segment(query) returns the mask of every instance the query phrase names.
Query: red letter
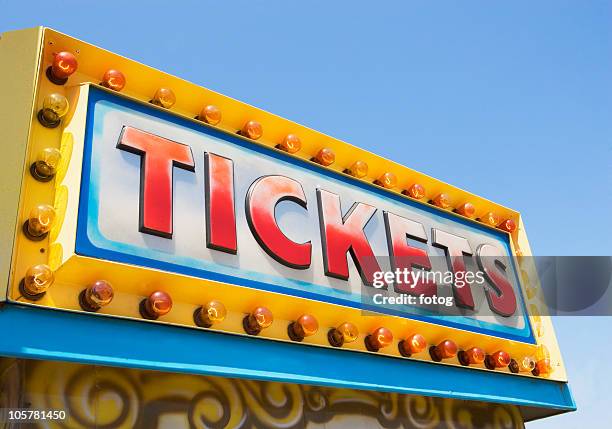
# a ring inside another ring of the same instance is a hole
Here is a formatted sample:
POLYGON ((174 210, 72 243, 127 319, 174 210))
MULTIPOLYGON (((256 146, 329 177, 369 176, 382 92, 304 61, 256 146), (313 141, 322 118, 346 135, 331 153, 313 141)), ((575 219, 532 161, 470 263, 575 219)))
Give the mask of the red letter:
POLYGON ((205 186, 207 247, 213 249, 233 254, 237 252, 236 220, 235 215, 233 169, 233 160, 211 153, 205 153, 205 163, 206 179, 205 186))
POLYGON ((365 285, 371 286, 374 281, 374 273, 381 270, 365 234, 363 230, 376 211, 375 207, 362 203, 354 203, 346 215, 342 216, 339 196, 330 192, 321 189, 317 189, 320 230, 322 239, 325 273, 329 276, 345 280, 349 279, 349 269, 346 255, 349 251, 365 285))
MULTIPOLYGON (((444 249, 447 257, 447 262, 453 273, 454 280, 460 272, 464 279, 466 270, 464 255, 471 256, 472 252, 471 248, 468 242, 465 238, 432 228, 432 243, 433 245, 444 249)), ((461 286, 456 286, 456 280, 453 284, 453 293, 455 298, 455 302, 457 306, 470 309, 474 309, 475 305, 471 291, 471 284, 465 280, 465 284, 461 286)))
MULTIPOLYGON (((383 212, 391 265, 394 271, 398 269, 402 271, 406 270, 411 271, 413 267, 420 268, 429 271, 431 270, 431 263, 426 250, 417 247, 411 246, 407 243, 407 238, 413 239, 423 243, 427 243, 427 238, 425 230, 422 224, 402 217, 386 211, 383 212)), ((405 283, 395 284, 394 287, 396 292, 418 295, 423 294, 429 296, 435 295, 437 291, 437 286, 434 282, 420 277, 415 283, 410 285, 405 283)))
POLYGON ((275 217, 275 209, 277 204, 286 200, 294 202, 306 209, 306 198, 301 185, 295 180, 282 176, 262 176, 251 185, 247 194, 245 207, 248 224, 254 236, 262 248, 275 260, 289 267, 299 269, 307 269, 311 263, 311 241, 300 244, 291 240, 280 230, 275 217))
POLYGON ((499 257, 499 253, 494 246, 487 244, 483 244, 478 247, 476 255, 479 267, 484 274, 493 291, 485 287, 485 292, 490 308, 496 313, 504 317, 508 317, 515 313, 517 305, 516 298, 513 288, 505 275, 506 267, 499 257))
POLYGON ((173 167, 184 169, 190 171, 195 171, 195 166, 191 149, 188 145, 181 144, 131 127, 124 127, 121 133, 117 147, 118 148, 141 156, 140 216, 140 231, 146 233, 167 238, 172 238, 172 217, 173 195, 172 183, 173 167))

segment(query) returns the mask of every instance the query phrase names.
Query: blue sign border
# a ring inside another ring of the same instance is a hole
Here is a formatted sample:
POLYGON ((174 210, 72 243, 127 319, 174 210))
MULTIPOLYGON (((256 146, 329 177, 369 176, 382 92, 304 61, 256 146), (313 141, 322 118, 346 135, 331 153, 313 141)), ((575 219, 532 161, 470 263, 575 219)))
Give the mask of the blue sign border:
MULTIPOLYGON (((91 194, 90 178, 92 173, 92 147, 95 119, 95 106, 98 101, 106 100, 137 112, 182 126, 189 129, 221 139, 230 144, 273 157, 324 176, 345 182, 369 192, 450 220, 498 237, 506 246, 508 254, 512 254, 506 233, 483 226, 387 192, 336 172, 258 145, 220 130, 179 117, 175 115, 99 89, 92 86, 89 93, 86 126, 81 187, 77 224, 76 251, 79 255, 140 266, 263 290, 346 306, 381 314, 381 307, 329 296, 323 297, 319 294, 252 280, 134 255, 130 255, 113 250, 97 247, 88 237, 88 218, 90 214, 91 194)), ((415 314, 408 315, 404 312, 385 308, 384 314, 398 316, 517 341, 530 344, 536 344, 521 291, 517 291, 520 304, 523 310, 525 321, 524 335, 478 326, 470 326, 463 322, 455 322, 452 317, 431 316, 415 314)), ((515 261, 511 257, 512 271, 516 273, 515 261)), ((463 319, 470 319, 459 315, 463 319)), ((517 276, 516 282, 520 284, 517 276)))

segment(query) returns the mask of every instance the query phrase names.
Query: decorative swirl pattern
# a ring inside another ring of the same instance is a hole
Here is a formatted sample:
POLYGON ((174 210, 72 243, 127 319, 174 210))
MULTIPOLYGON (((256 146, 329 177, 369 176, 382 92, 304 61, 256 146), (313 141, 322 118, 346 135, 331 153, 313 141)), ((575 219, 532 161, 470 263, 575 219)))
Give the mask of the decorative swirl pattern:
POLYGON ((99 367, 63 364, 45 361, 34 364, 34 370, 27 381, 26 391, 44 393, 31 395, 30 402, 32 409, 44 409, 65 410, 70 419, 60 423, 58 427, 73 429, 87 429, 93 427, 105 429, 118 428, 135 428, 139 418, 140 400, 140 394, 138 388, 130 374, 122 369, 106 367, 99 367))
POLYGON ((7 398, 19 398, 26 401, 20 407, 29 406, 33 409, 64 409, 70 418, 62 422, 47 422, 43 427, 70 429, 82 429, 94 427, 105 429, 123 428, 258 429, 302 429, 314 424, 329 424, 335 428, 347 428, 352 425, 342 416, 357 416, 365 421, 372 422, 371 427, 389 429, 519 429, 524 427, 518 407, 466 401, 389 393, 220 378, 50 362, 24 361, 8 364, 6 359, 0 359, 1 367, 13 367, 12 374, 27 374, 23 383, 13 376, 11 383, 3 383, 3 394, 0 403, 7 403, 7 398), (26 366, 25 370, 16 371, 14 366, 26 366), (25 392, 25 397, 18 394, 25 392))
POLYGON ((435 399, 430 397, 414 396, 404 396, 404 410, 406 414, 408 424, 403 425, 405 428, 426 429, 436 428, 440 422, 439 406, 436 406, 435 399))

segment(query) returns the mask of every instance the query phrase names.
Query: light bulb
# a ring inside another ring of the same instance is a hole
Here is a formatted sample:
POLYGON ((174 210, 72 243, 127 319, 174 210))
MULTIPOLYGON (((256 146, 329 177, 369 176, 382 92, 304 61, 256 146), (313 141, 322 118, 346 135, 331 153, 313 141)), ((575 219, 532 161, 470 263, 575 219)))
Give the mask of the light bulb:
POLYGON ((126 79, 124 75, 121 71, 114 69, 109 69, 104 73, 101 84, 103 86, 118 92, 124 88, 126 83, 126 79))
POLYGON ((471 218, 474 216, 476 210, 473 204, 467 202, 459 206, 456 210, 456 212, 466 217, 471 218))
POLYGON ((222 114, 220 109, 214 105, 206 105, 201 111, 198 117, 198 119, 207 123, 211 125, 215 125, 219 124, 222 118, 222 114))
POLYGON ((415 199, 421 199, 425 197, 426 192, 425 188, 422 185, 414 183, 411 187, 406 190, 403 191, 403 194, 415 199))
POLYGON ((141 301, 140 308, 140 312, 142 317, 147 319, 154 320, 169 313, 173 304, 170 295, 163 291, 158 290, 152 293, 146 298, 141 301))
POLYGON ((61 119, 69 112, 69 104, 67 98, 58 93, 53 93, 46 96, 43 100, 43 107, 38 113, 38 119, 41 124, 42 125, 48 128, 56 128, 61 123, 61 119))
POLYGON ((531 372, 535 369, 536 365, 535 359, 531 356, 524 356, 523 358, 518 360, 512 359, 509 366, 510 371, 514 373, 525 372, 531 372))
POLYGON ((548 376, 552 371, 552 367, 550 359, 542 359, 537 361, 534 370, 532 371, 533 375, 538 376, 548 376))
POLYGON ((85 310, 94 312, 109 304, 112 300, 114 296, 114 291, 112 286, 108 281, 102 280, 97 280, 81 292, 79 296, 79 300, 81 307, 85 310))
POLYGON ((458 352, 458 359, 462 366, 474 365, 478 365, 483 363, 485 359, 485 354, 484 350, 478 347, 473 347, 464 351, 463 350, 458 352))
POLYGON ((52 65, 48 68, 46 74, 50 81, 58 85, 64 85, 67 81, 69 76, 70 76, 78 69, 78 63, 75 56, 72 53, 65 51, 54 54, 52 65))
POLYGON ((349 322, 345 322, 340 325, 336 328, 333 328, 328 331, 328 340, 330 344, 335 347, 341 347, 345 343, 350 343, 356 341, 359 335, 359 332, 357 326, 349 322))
POLYGON ((365 339, 365 343, 367 350, 374 352, 378 352, 382 348, 386 347, 392 344, 393 340, 393 335, 391 331, 387 328, 383 327, 379 327, 369 335, 365 339))
POLYGON ((419 334, 414 334, 399 342, 398 346, 400 353, 405 357, 409 357, 413 355, 413 354, 417 354, 425 350, 427 346, 427 342, 423 336, 419 334))
POLYGON ((436 346, 432 346, 429 351, 431 357, 433 361, 439 362, 444 359, 448 359, 452 358, 456 356, 458 352, 458 348, 457 344, 453 341, 448 339, 441 342, 436 346))
POLYGON ((397 179, 396 175, 390 172, 386 172, 380 176, 374 183, 387 189, 389 189, 394 188, 397 184, 397 179))
POLYGON ((213 300, 195 310, 194 316, 194 320, 197 325, 203 327, 209 328, 214 324, 221 322, 226 319, 227 311, 223 303, 219 301, 213 300))
POLYGON ((288 325, 288 334, 291 340, 296 341, 302 341, 305 337, 314 335, 318 330, 318 322, 314 316, 307 314, 301 316, 295 321, 288 325))
POLYGON ((321 148, 316 155, 312 160, 324 166, 328 166, 334 163, 335 161, 335 154, 332 149, 328 148, 321 148))
POLYGON ((432 200, 432 204, 443 209, 448 209, 451 205, 450 197, 446 194, 442 193, 438 195, 432 200))
POLYGON ((38 300, 42 297, 53 283, 55 279, 54 274, 50 267, 44 264, 41 264, 32 266, 27 270, 23 279, 20 283, 20 291, 25 298, 32 300, 38 300))
POLYGON ((283 139, 283 140, 277 147, 287 152, 292 154, 298 152, 301 148, 301 140, 297 135, 293 134, 287 134, 283 139))
POLYGON ((498 215, 493 212, 486 212, 480 219, 480 221, 490 226, 493 226, 495 227, 500 223, 498 215))
POLYGON ((37 241, 43 240, 47 236, 53 225, 56 215, 54 207, 47 204, 42 204, 33 208, 30 212, 28 219, 25 223, 23 229, 24 233, 30 240, 37 241))
POLYGON ((491 354, 493 355, 488 355, 485 359, 485 365, 487 368, 492 370, 498 368, 504 368, 509 366, 511 362, 511 357, 506 351, 501 350, 491 354))
POLYGON ((250 120, 245 123, 239 134, 245 137, 255 140, 259 139, 263 134, 263 129, 262 125, 258 122, 254 120, 250 120))
POLYGON ((263 329, 267 328, 272 324, 273 320, 273 314, 268 308, 264 307, 256 307, 250 314, 246 315, 243 321, 243 327, 246 333, 250 335, 258 335, 263 329))
POLYGON ((354 162, 350 168, 345 171, 347 173, 357 178, 362 178, 366 176, 368 172, 368 164, 363 161, 359 160, 354 162))
POLYGON ((55 175, 57 171, 57 168, 61 159, 61 152, 55 148, 48 147, 40 151, 37 156, 35 161, 31 164, 30 171, 34 178, 39 181, 44 182, 50 181, 55 175))
POLYGON ((168 109, 172 107, 176 102, 176 97, 174 93, 171 89, 162 87, 158 89, 154 95, 153 98, 150 102, 158 106, 168 109))
POLYGON ((509 233, 513 233, 516 229, 516 223, 515 221, 511 219, 507 219, 498 225, 498 228, 505 231, 509 233))

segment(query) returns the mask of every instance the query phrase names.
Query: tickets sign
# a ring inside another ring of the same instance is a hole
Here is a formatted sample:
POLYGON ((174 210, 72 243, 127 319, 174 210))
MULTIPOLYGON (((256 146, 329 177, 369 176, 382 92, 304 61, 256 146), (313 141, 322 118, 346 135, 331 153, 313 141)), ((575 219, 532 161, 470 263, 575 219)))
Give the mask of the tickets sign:
POLYGON ((391 194, 372 185, 323 168, 306 160, 290 158, 280 151, 262 147, 244 139, 93 88, 89 96, 81 194, 79 208, 76 247, 77 254, 342 305, 423 320, 531 343, 533 339, 507 234, 425 204, 391 194), (451 298, 452 305, 380 305, 380 294, 451 298), (456 276, 447 281, 420 278, 408 285, 384 277, 383 272, 448 272, 456 276), (468 271, 476 274, 459 286, 456 277, 468 271))

